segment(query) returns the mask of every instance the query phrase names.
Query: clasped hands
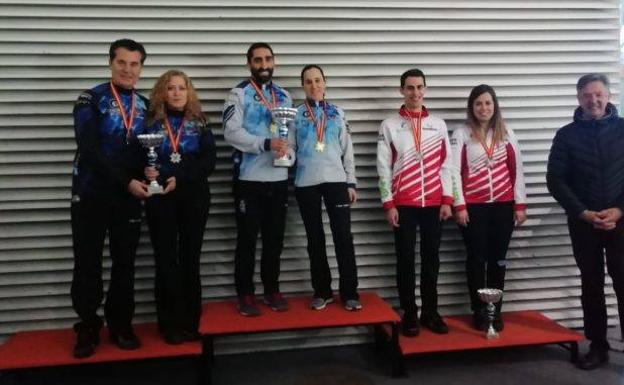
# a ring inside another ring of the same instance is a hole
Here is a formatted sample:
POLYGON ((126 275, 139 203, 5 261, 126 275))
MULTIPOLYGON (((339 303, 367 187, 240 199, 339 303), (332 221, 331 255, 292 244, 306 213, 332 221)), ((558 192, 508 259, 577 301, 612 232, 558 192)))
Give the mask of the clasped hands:
POLYGON ((608 230, 612 230, 616 227, 617 223, 622 217, 622 210, 616 207, 600 210, 602 211, 585 210, 580 214, 580 218, 590 224, 596 229, 608 231, 608 230))

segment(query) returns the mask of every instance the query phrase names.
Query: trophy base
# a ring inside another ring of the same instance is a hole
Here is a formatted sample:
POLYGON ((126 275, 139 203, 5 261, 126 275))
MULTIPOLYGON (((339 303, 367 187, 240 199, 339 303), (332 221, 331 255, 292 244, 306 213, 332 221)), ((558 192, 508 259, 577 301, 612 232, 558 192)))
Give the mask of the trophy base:
POLYGON ((274 161, 273 163, 275 167, 288 167, 292 166, 292 161, 288 155, 285 156, 280 158, 274 159, 274 161))
POLYGON ((147 191, 150 196, 152 195, 159 194, 163 194, 164 190, 163 187, 155 182, 148 184, 147 191))

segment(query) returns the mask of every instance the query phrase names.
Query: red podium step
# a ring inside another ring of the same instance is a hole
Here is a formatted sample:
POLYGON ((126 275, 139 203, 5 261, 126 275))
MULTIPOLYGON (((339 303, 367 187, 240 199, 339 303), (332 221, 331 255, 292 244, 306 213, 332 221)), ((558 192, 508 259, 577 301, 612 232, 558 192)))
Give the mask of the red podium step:
POLYGON ((73 358, 73 348, 75 341, 75 332, 70 329, 62 329, 19 332, 14 335, 0 347, 0 370, 9 370, 42 367, 76 365, 133 360, 180 356, 201 356, 201 345, 199 341, 186 343, 178 345, 168 345, 163 341, 158 332, 155 324, 141 324, 134 325, 134 329, 142 344, 141 348, 134 350, 121 350, 109 342, 107 329, 103 328, 100 335, 101 343, 97 346, 94 356, 82 359, 73 358))
POLYGON ((346 311, 340 301, 336 301, 320 311, 310 309, 310 296, 288 298, 290 309, 285 312, 274 312, 264 305, 259 303, 262 314, 258 317, 245 317, 239 314, 234 300, 229 301, 211 302, 204 304, 199 330, 202 335, 216 336, 246 333, 257 333, 279 331, 323 328, 359 325, 389 324, 400 322, 400 318, 392 308, 375 293, 362 293, 360 300, 364 308, 359 311, 346 311))
MULTIPOLYGON (((360 300, 364 308, 353 312, 345 310, 341 301, 337 301, 320 310, 313 310, 309 307, 311 296, 299 297, 288 297, 290 308, 287 312, 274 312, 264 305, 259 304, 262 314, 258 317, 246 317, 239 314, 234 300, 208 303, 204 304, 199 330, 205 340, 203 350, 208 361, 212 363, 213 351, 213 341, 215 337, 238 334, 271 332, 367 325, 374 326, 376 336, 383 334, 382 325, 388 325, 391 335, 395 336, 391 340, 391 350, 396 353, 397 349, 399 316, 387 303, 376 294, 371 292, 360 293, 360 300)), ((383 339, 377 338, 378 343, 383 339)), ((211 375, 206 378, 210 381, 211 375)))
MULTIPOLYGON (((584 339, 583 335, 564 327, 540 313, 535 311, 503 312, 504 330, 499 332, 500 338, 489 340, 485 338, 485 332, 481 332, 472 328, 472 316, 453 316, 443 317, 449 328, 449 333, 445 335, 435 334, 425 328, 421 328, 420 336, 415 337, 407 337, 400 335, 399 340, 399 348, 402 356, 431 353, 519 346, 554 344, 560 344, 570 350, 572 362, 576 360, 578 349, 578 342, 584 339)), ((390 329, 385 329, 387 333, 391 334, 390 329)))

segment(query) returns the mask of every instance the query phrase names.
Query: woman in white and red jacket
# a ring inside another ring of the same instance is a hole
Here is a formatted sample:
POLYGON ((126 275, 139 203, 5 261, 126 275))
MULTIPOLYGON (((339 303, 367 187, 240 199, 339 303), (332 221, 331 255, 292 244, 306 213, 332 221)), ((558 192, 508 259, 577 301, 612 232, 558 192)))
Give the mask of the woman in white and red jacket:
MULTIPOLYGON (((478 298, 477 290, 486 287, 503 289, 506 266, 506 255, 515 222, 519 225, 526 220, 526 196, 520 149, 514 134, 503 121, 495 91, 489 85, 480 85, 472 89, 467 104, 467 121, 465 126, 457 129, 453 133, 451 141, 453 156, 454 208, 456 221, 460 226, 467 251, 466 272, 475 329, 486 330, 488 322, 485 306, 478 298)), ((496 306, 494 326, 497 330, 502 330, 504 326, 500 313, 502 299, 496 306)))

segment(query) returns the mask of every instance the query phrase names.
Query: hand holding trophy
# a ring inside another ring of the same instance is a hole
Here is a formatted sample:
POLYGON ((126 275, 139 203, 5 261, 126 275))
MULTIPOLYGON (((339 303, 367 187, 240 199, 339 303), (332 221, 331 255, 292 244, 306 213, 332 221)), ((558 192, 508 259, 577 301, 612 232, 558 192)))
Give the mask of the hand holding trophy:
MULTIPOLYGON (((278 135, 280 139, 288 139, 288 124, 295 119, 297 113, 297 109, 288 107, 276 107, 276 108, 271 109, 272 120, 277 124, 278 135)), ((290 156, 287 154, 283 156, 274 160, 274 166, 279 167, 288 167, 292 166, 293 161, 290 156)))
MULTIPOLYGON (((155 148, 159 146, 163 142, 164 138, 163 134, 157 133, 159 134, 143 134, 137 135, 137 138, 141 144, 144 148, 148 149, 148 165, 151 167, 158 168, 159 166, 157 162, 158 158, 158 154, 156 153, 155 148)), ((163 187, 155 180, 154 180, 149 183, 147 191, 149 195, 158 194, 162 194, 164 191, 163 187)))

